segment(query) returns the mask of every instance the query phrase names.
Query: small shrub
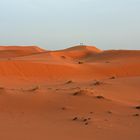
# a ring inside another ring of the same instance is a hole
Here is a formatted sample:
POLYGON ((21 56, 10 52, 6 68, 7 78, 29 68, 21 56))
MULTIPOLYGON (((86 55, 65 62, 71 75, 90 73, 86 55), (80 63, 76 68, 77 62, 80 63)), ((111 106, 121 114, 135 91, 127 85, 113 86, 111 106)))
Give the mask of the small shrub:
POLYGON ((83 64, 83 62, 79 61, 78 64, 83 64))
POLYGON ((113 76, 111 77, 109 78, 111 79, 115 79, 117 77, 113 76))
POLYGON ((108 61, 104 62, 107 63, 111 63, 108 61))
POLYGON ((140 116, 139 114, 133 114, 133 116, 140 116))
POLYGON ((78 120, 78 117, 74 117, 73 120, 73 121, 78 120))
POLYGON ((99 81, 95 81, 94 85, 97 86, 97 85, 101 85, 102 83, 99 81))
POLYGON ((134 108, 139 109, 140 109, 140 106, 137 106, 134 108))
POLYGON ((98 99, 104 99, 104 97, 100 95, 95 97, 98 99))
POLYGON ((111 111, 107 111, 108 114, 112 114, 112 112, 111 111))
POLYGON ((65 110, 66 110, 66 107, 63 107, 60 109, 65 110))
POLYGON ((35 91, 39 89, 39 86, 36 86, 26 91, 31 91, 29 92, 35 91))
POLYGON ((86 122, 85 125, 88 125, 90 123, 86 122))
POLYGON ((0 87, 0 90, 4 90, 4 87, 0 87))
POLYGON ((66 57, 65 56, 61 56, 61 58, 65 59, 66 57))
POLYGON ((74 82, 70 80, 66 82, 66 84, 70 84, 74 82))
POLYGON ((78 91, 74 93, 73 92, 73 96, 81 95, 85 92, 83 90, 79 90, 81 91, 78 91))

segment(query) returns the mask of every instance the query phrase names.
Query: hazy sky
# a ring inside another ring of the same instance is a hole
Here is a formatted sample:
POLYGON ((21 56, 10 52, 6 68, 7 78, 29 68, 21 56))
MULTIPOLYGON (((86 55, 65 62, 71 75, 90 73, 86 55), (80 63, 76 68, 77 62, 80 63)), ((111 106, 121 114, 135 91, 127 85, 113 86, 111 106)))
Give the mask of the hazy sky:
POLYGON ((81 42, 88 45, 95 45, 99 48, 104 49, 140 49, 140 0, 0 0, 0 45, 38 45, 47 49, 57 49, 64 48, 79 44, 81 42))

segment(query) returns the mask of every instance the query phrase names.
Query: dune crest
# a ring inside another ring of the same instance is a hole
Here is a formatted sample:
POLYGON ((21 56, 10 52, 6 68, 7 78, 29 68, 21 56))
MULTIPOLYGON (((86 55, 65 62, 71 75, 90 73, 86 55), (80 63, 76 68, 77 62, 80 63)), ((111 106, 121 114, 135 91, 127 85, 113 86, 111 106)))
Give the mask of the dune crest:
POLYGON ((0 46, 0 51, 4 50, 2 51, 6 50, 4 51, 9 50, 7 51, 12 50, 23 50, 26 51, 24 50, 32 51, 36 52, 34 51, 39 52, 44 52, 45 50, 40 48, 37 46, 0 46))
POLYGON ((80 45, 72 47, 71 47, 64 50, 71 51, 77 51, 75 50, 81 51, 88 50, 93 52, 96 53, 102 52, 103 51, 94 46, 93 46, 80 45))
POLYGON ((125 77, 140 76, 140 51, 113 51, 102 51, 93 46, 75 46, 67 49, 56 51, 47 51, 38 47, 34 46, 25 46, 21 47, 15 46, 7 46, 5 47, 1 46, 0 49, 0 76, 8 80, 10 76, 16 79, 31 79, 36 81, 45 80, 53 81, 67 79, 68 81, 71 76, 75 80, 84 80, 84 81, 93 79, 98 78, 103 78, 115 76, 120 77, 125 77))

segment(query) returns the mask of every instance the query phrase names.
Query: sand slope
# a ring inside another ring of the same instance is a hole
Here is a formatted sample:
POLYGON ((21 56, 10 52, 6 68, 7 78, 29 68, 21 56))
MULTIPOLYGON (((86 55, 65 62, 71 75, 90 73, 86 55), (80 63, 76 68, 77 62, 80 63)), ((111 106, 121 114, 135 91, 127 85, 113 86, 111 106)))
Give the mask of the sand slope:
POLYGON ((6 46, 8 47, 1 46, 0 49, 0 125, 0 139, 5 140, 14 140, 18 139, 23 140, 32 140, 30 139, 39 140, 47 140, 45 139, 54 140, 94 140, 92 139, 101 140, 140 140, 140 134, 139 132, 140 126, 140 51, 130 50, 109 50, 103 51, 93 46, 75 46, 67 49, 54 51, 47 51, 35 46, 6 46))
POLYGON ((46 51, 36 47, 20 47, 11 47, 12 49, 5 48, 7 53, 3 52, 4 48, 0 53, 1 58, 0 59, 0 76, 8 80, 10 76, 17 79, 27 79, 35 81, 46 81, 51 80, 49 81, 70 80, 93 80, 99 78, 108 78, 112 76, 119 77, 140 76, 140 65, 139 61, 140 57, 140 51, 102 51, 94 47, 81 46, 78 46, 67 49, 58 51, 46 51), (20 49, 20 53, 18 52, 20 49))
POLYGON ((5 58, 9 59, 15 57, 24 56, 43 52, 46 50, 40 48, 36 46, 0 46, 0 59, 5 58))

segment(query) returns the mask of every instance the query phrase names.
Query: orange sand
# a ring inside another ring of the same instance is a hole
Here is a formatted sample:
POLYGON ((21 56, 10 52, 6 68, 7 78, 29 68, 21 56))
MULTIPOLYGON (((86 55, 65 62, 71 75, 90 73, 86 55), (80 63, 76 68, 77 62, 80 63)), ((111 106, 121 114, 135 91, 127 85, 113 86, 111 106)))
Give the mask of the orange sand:
POLYGON ((78 140, 119 140, 140 140, 140 135, 139 131, 140 127, 140 108, 139 110, 140 102, 140 51, 130 50, 108 50, 104 51, 92 46, 77 46, 62 50, 55 51, 45 50, 35 46, 0 46, 0 125, 0 139, 3 140, 78 140))

